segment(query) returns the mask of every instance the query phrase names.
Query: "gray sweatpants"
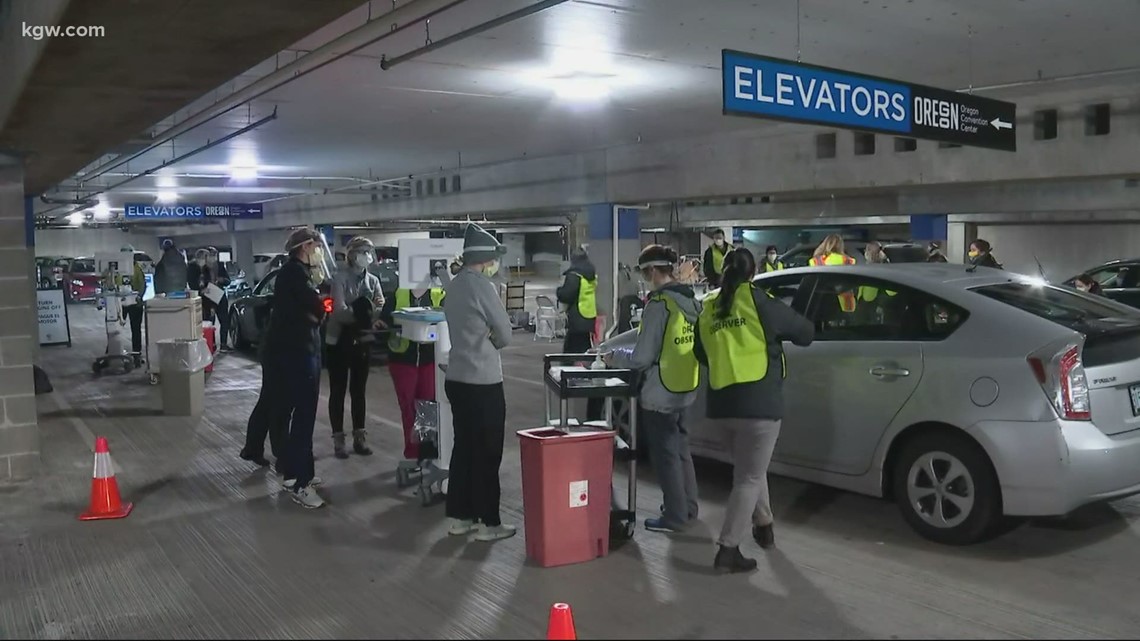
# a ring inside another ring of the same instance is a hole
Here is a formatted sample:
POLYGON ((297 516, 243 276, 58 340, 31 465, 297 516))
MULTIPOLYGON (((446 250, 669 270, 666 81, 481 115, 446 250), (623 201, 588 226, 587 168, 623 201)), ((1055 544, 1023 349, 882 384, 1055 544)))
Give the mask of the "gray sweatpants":
POLYGON ((684 423, 684 411, 664 413, 644 409, 640 416, 645 427, 645 434, 648 441, 651 462, 663 493, 664 503, 663 520, 672 527, 681 527, 698 516, 699 505, 697 481, 689 444, 689 436, 684 423))
POLYGON ((752 525, 770 525, 773 521, 769 492, 767 473, 774 449, 778 439, 781 421, 758 419, 722 419, 717 421, 727 434, 729 448, 734 466, 733 486, 728 502, 725 519, 718 543, 725 547, 738 547, 749 534, 752 525))

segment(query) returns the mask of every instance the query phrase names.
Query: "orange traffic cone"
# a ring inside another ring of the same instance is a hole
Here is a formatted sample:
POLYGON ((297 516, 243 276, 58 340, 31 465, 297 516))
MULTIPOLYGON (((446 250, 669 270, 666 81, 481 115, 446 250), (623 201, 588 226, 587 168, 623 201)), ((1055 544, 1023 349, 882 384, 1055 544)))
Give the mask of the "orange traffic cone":
POLYGON ((133 507, 132 503, 122 503, 107 440, 104 436, 96 438, 94 470, 89 509, 77 518, 84 521, 124 518, 129 515, 133 507))
POLYGON ((547 640, 566 641, 573 641, 577 639, 573 617, 570 605, 565 603, 556 603, 552 605, 549 617, 547 636, 547 640))

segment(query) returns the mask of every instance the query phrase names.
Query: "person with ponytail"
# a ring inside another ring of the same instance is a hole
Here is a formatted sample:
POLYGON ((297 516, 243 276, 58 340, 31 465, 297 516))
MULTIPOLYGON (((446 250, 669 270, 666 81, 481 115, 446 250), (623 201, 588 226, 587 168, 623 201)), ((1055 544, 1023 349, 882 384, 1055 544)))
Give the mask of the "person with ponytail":
POLYGON ((747 572, 757 568, 756 560, 744 557, 739 547, 751 527, 752 536, 761 547, 767 549, 774 546, 773 519, 768 491, 767 471, 777 440, 783 415, 782 385, 786 374, 782 343, 787 340, 798 346, 811 345, 815 329, 811 322, 754 284, 756 261, 749 249, 736 248, 726 256, 721 288, 706 299, 697 322, 694 350, 697 360, 708 367, 707 417, 717 423, 728 436, 728 446, 734 465, 733 485, 714 563, 714 569, 726 572, 747 572))

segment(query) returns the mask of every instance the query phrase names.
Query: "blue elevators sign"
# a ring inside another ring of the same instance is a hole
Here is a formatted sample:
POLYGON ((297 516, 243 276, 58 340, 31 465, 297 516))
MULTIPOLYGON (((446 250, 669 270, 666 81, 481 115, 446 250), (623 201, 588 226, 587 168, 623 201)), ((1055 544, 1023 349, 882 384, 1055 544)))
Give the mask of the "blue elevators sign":
POLYGON ((763 118, 876 132, 1012 151, 1016 150, 1016 104, 916 84, 729 50, 722 52, 722 97, 724 114, 763 118))

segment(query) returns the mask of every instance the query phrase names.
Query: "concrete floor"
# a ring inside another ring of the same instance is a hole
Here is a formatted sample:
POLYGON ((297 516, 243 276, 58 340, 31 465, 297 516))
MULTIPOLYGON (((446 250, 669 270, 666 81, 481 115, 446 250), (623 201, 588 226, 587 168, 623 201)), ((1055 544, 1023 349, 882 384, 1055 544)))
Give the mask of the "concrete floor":
MULTIPOLYGON (((35 483, 0 488, 0 638, 543 638, 548 607, 557 600, 572 603, 581 638, 1055 638, 1134 637, 1140 628, 1140 563, 1136 532, 1140 501, 1130 500, 1083 511, 1073 519, 1027 525, 992 543, 960 550, 927 543, 913 535, 891 504, 777 478, 773 485, 779 550, 763 555, 757 574, 721 577, 711 573, 712 539, 721 521, 729 477, 721 466, 702 465, 702 525, 674 538, 640 531, 633 542, 604 560, 556 569, 540 569, 525 562, 523 537, 487 546, 446 537, 442 507, 423 508, 411 493, 396 490, 393 471, 400 440, 390 379, 379 367, 370 382, 370 410, 377 456, 332 459, 328 422, 321 416, 316 447, 328 508, 306 512, 281 495, 274 477, 235 458, 259 382, 258 367, 242 355, 225 356, 207 386, 207 413, 199 420, 163 418, 158 393, 140 374, 92 380, 89 358, 103 347, 102 329, 90 307, 75 307, 72 314, 75 347, 44 349, 43 362, 58 390, 40 402, 45 470, 35 483), (81 523, 74 518, 86 506, 95 434, 109 437, 123 494, 137 506, 126 521, 81 523)), ((553 348, 521 333, 506 354, 509 430, 535 426, 542 413, 539 355, 553 348)), ((505 520, 522 525, 517 439, 510 435, 502 471, 505 520)), ((660 503, 659 491, 648 477, 642 478, 640 505, 643 519, 660 503)))

